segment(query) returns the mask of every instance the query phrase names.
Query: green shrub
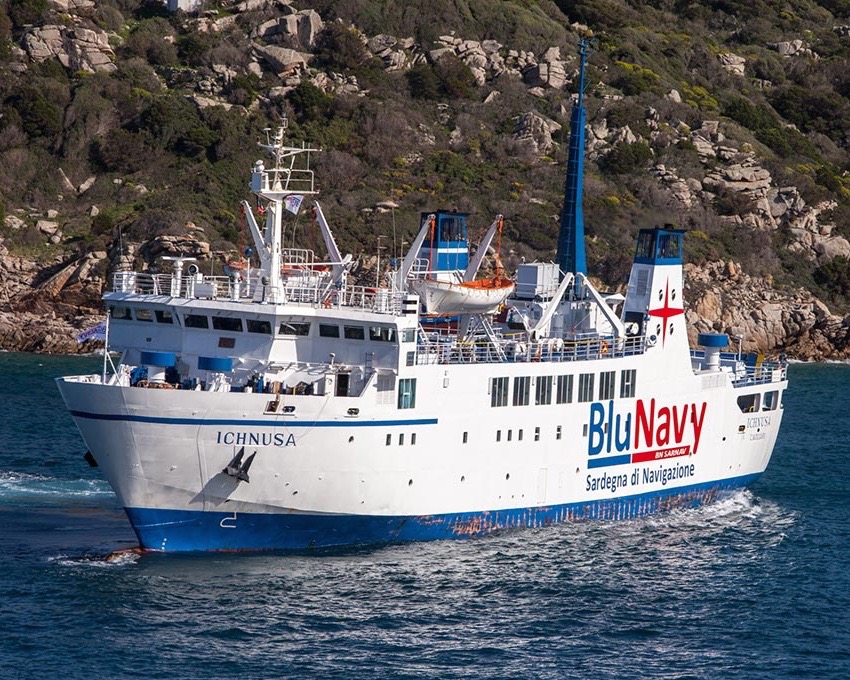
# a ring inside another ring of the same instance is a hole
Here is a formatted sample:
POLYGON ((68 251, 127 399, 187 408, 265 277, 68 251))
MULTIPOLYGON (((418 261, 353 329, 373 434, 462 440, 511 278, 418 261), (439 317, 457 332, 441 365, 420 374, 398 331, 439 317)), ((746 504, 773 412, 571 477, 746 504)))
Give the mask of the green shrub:
POLYGON ((736 191, 732 189, 722 188, 717 192, 715 203, 715 207, 719 215, 726 215, 730 216, 739 215, 743 215, 752 212, 755 206, 755 200, 743 192, 736 191))
POLYGON ((660 77, 650 69, 634 64, 621 61, 617 61, 613 70, 613 76, 611 84, 628 96, 635 96, 647 92, 658 92, 660 77))
POLYGON ((339 23, 334 22, 327 25, 318 37, 315 52, 318 63, 328 69, 339 71, 347 71, 355 69, 369 58, 369 54, 358 33, 354 30, 346 27, 339 23))
POLYGON ((33 86, 26 88, 17 96, 12 99, 12 104, 20 116, 22 128, 31 138, 44 137, 50 139, 62 131, 62 111, 45 97, 41 89, 33 86))
POLYGON ((722 113, 728 117, 754 132, 776 128, 780 124, 777 117, 766 105, 759 106, 744 97, 735 96, 724 105, 722 113))
POLYGON ((771 100, 773 105, 782 116, 796 125, 804 132, 819 132, 826 135, 835 141, 843 143, 850 132, 850 102, 839 94, 822 86, 812 88, 799 85, 790 85, 777 89, 772 95, 771 100))
POLYGON ((184 61, 191 66, 201 66, 208 63, 211 51, 216 45, 217 37, 212 33, 202 33, 198 31, 192 31, 179 37, 177 43, 177 48, 180 59, 184 61))
POLYGON ((12 23, 6 12, 4 7, 0 6, 0 59, 7 59, 11 56, 12 42, 12 23))
POLYGON ((446 53, 434 64, 434 71, 439 81, 442 94, 450 98, 462 98, 470 96, 476 84, 475 78, 468 66, 454 54, 446 53))
POLYGON ((217 142, 218 136, 203 123, 199 116, 195 106, 177 93, 169 92, 167 95, 156 97, 141 117, 142 127, 148 134, 151 141, 161 147, 183 156, 195 157, 217 142))
POLYGON ((299 123, 317 120, 328 116, 333 98, 323 92, 309 81, 303 79, 299 84, 289 95, 289 100, 295 111, 296 118, 299 123))
POLYGON ((48 0, 9 0, 9 14, 12 21, 17 27, 21 27, 27 24, 33 24, 42 23, 42 19, 49 9, 49 4, 48 0))
POLYGON ((833 14, 836 18, 850 18, 850 0, 820 0, 818 4, 819 4, 833 14))
POLYGON ((228 84, 225 91, 230 102, 247 107, 256 99, 261 87, 260 78, 253 73, 245 75, 239 74, 232 79, 228 84))
POLYGON ((818 158, 820 155, 813 143, 797 130, 789 127, 780 127, 756 132, 756 138, 780 156, 786 158, 796 155, 818 158))
POLYGON ((425 166, 425 170, 437 175, 441 183, 458 183, 465 185, 472 183, 476 176, 474 170, 469 164, 465 158, 451 151, 438 151, 426 157, 425 166))
POLYGON ((814 281, 826 292, 831 300, 845 304, 850 298, 850 258, 839 256, 816 268, 812 274, 814 281))
POLYGON ((410 94, 413 98, 433 101, 438 99, 440 90, 440 81, 431 65, 427 64, 419 64, 408 71, 406 75, 410 94))
POLYGON ((647 162, 653 158, 653 153, 649 145, 644 142, 635 142, 633 143, 623 143, 618 145, 611 150, 601 163, 603 170, 615 174, 626 174, 631 173, 644 166, 647 162))
POLYGON ((123 50, 130 55, 145 58, 150 64, 162 66, 178 64, 178 49, 169 39, 173 36, 173 31, 167 21, 161 17, 140 22, 128 37, 124 45, 123 50))

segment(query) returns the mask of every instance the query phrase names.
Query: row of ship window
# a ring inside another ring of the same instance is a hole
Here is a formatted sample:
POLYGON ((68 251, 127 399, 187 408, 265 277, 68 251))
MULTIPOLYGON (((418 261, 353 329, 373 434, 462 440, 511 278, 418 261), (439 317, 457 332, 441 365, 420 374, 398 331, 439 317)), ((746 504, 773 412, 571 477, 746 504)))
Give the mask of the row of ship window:
MULTIPOLYGON (((574 399, 574 375, 565 374, 554 376, 518 376, 513 378, 513 389, 510 377, 495 377, 490 380, 491 407, 518 406, 530 405, 533 394, 534 405, 542 405, 557 404, 572 403, 574 399)), ((591 373, 578 374, 576 401, 583 402, 614 399, 617 394, 616 371, 603 371, 598 374, 598 389, 595 389, 597 374, 591 373)), ((619 391, 619 398, 633 398, 636 393, 636 369, 631 369, 620 370, 619 391)))
MULTIPOLYGON (((183 324, 186 328, 207 329, 229 332, 243 332, 272 335, 272 322, 268 320, 246 319, 235 317, 211 316, 187 313, 182 315, 183 324)), ((335 338, 343 338, 353 340, 366 340, 385 342, 395 342, 397 338, 396 328, 390 326, 375 326, 343 325, 318 323, 318 337, 335 338)), ((167 324, 174 324, 176 316, 169 310, 155 310, 144 308, 134 308, 114 306, 110 308, 110 318, 118 320, 134 320, 133 311, 137 321, 167 324)), ((308 322, 285 321, 280 323, 278 334, 284 336, 309 336, 312 324, 308 322)), ((415 329, 408 328, 400 332, 402 342, 415 342, 415 329)))
MULTIPOLYGON (((399 433, 396 437, 398 446, 405 446, 405 433, 399 433)), ((534 442, 540 441, 541 435, 541 428, 538 426, 534 428, 534 442)), ((557 425, 555 431, 555 438, 560 441, 562 437, 562 425, 557 425)), ((514 433, 514 429, 507 429, 506 434, 505 441, 509 442, 513 440, 514 433)), ((497 443, 503 441, 503 430, 497 429, 495 435, 495 440, 497 443)), ((386 433, 385 446, 392 446, 394 439, 392 434, 386 433)), ((516 431, 516 441, 523 441, 524 430, 521 428, 516 431)), ((410 433, 409 441, 409 445, 416 445, 416 433, 410 433)), ((468 432, 464 431, 462 435, 462 444, 468 444, 468 432)))
MULTIPOLYGON (((561 424, 556 426, 555 436, 556 440, 561 440, 562 436, 562 428, 561 424)), ((534 442, 540 441, 541 429, 539 426, 534 428, 534 442)), ((513 430, 509 428, 506 432, 506 441, 510 442, 513 438, 513 430)), ((497 443, 502 441, 502 429, 497 429, 495 439, 497 443)), ((517 441, 523 441, 523 429, 521 428, 517 430, 517 441)), ((464 443, 466 443, 466 433, 464 433, 464 443)))

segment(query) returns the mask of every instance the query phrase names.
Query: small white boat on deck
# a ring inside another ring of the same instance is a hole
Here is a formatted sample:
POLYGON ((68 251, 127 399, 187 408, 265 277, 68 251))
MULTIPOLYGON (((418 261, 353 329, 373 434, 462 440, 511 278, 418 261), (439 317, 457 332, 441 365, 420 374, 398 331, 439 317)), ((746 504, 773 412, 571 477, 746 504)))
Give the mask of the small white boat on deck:
POLYGON ((504 276, 498 256, 503 222, 503 215, 498 215, 483 238, 475 255, 469 260, 466 237, 466 214, 453 212, 438 211, 432 214, 424 214, 421 229, 402 268, 402 274, 407 280, 409 288, 419 296, 425 314, 441 316, 450 315, 495 313, 516 289, 514 281, 504 276), (496 248, 496 272, 491 278, 475 279, 493 238, 498 233, 499 241, 496 248), (418 255, 415 261, 411 258, 418 255))
POLYGON ((498 276, 491 278, 456 283, 434 279, 422 279, 412 282, 411 287, 419 296, 427 314, 446 315, 472 313, 476 314, 496 312, 515 289, 514 281, 498 276))

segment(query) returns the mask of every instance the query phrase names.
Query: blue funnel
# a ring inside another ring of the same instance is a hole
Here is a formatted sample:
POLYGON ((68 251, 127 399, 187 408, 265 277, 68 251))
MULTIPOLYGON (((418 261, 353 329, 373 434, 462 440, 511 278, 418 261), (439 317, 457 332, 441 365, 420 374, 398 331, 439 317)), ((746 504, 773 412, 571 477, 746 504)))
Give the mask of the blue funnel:
POLYGON ((580 66, 578 88, 578 98, 571 115, 569 148, 563 206, 560 223, 557 257, 557 262, 562 272, 586 273, 586 264, 583 211, 582 202, 586 110, 583 105, 583 95, 585 83, 585 69, 587 54, 587 41, 581 38, 579 46, 580 66))

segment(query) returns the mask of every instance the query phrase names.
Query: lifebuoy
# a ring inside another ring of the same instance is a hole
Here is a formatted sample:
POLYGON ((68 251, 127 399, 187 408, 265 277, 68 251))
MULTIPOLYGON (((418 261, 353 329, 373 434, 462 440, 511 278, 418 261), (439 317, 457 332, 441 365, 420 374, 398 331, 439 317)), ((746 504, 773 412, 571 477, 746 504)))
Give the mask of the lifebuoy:
POLYGON ((608 344, 606 341, 602 340, 600 344, 600 351, 602 355, 603 355, 607 354, 609 349, 608 344))

